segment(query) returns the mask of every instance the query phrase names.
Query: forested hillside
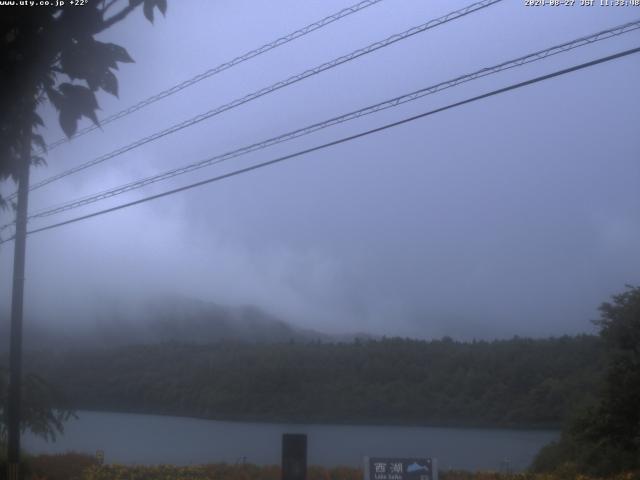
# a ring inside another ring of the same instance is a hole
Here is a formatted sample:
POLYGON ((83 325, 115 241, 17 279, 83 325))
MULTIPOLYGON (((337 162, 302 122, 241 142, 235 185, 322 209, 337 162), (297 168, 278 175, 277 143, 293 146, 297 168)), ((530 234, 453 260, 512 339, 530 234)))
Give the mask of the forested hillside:
POLYGON ((255 344, 224 342, 208 345, 167 344, 134 346, 103 350, 31 353, 27 358, 27 369, 42 375, 65 394, 75 408, 194 416, 211 418, 317 422, 413 423, 419 424, 481 426, 558 426, 574 404, 595 393, 603 366, 603 349, 599 339, 590 335, 537 340, 516 338, 502 341, 461 343, 446 339, 434 341, 388 339, 336 344, 318 343, 295 343, 255 344))
MULTIPOLYGON (((198 344, 206 344, 223 341, 268 342, 331 340, 340 338, 296 326, 255 306, 250 305, 238 306, 223 305, 179 296, 167 296, 163 298, 150 298, 136 302, 114 301, 108 304, 83 311, 63 311, 50 312, 40 318, 29 318, 25 325, 24 348, 30 350, 52 347, 57 349, 115 347, 134 344, 155 344, 169 341, 198 344)), ((9 336, 9 318, 0 316, 0 338, 9 336)), ((8 343, 0 342, 0 352, 8 352, 8 343)), ((347 339, 355 338, 355 334, 343 336, 347 339)))

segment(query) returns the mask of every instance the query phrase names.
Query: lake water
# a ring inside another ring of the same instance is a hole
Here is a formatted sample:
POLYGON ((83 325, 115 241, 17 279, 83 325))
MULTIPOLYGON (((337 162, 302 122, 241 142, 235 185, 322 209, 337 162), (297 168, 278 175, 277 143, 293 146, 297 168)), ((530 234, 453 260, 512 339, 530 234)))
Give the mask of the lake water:
POLYGON ((537 451, 559 435, 557 431, 415 427, 312 425, 228 422, 176 417, 130 414, 88 412, 80 411, 77 419, 66 423, 65 432, 54 444, 29 435, 23 437, 23 448, 32 453, 59 453, 73 450, 93 454, 98 450, 104 450, 106 463, 139 464, 155 464, 166 463, 182 465, 221 462, 235 463, 240 457, 246 457, 247 462, 258 464, 280 464, 281 434, 286 433, 306 433, 308 437, 308 461, 310 465, 334 466, 339 465, 361 466, 363 456, 430 456, 438 459, 440 469, 499 470, 503 461, 508 460, 511 468, 516 471, 527 468, 537 451))

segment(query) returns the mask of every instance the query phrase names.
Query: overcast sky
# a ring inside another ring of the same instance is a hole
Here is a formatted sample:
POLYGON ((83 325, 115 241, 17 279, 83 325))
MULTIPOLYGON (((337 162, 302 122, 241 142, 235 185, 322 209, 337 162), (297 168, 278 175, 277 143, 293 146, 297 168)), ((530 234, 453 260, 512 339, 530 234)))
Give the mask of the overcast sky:
MULTIPOLYGON (((636 55, 475 103, 303 157, 149 203, 31 236, 28 241, 25 307, 27 319, 71 310, 91 313, 106 298, 127 301, 172 293, 225 304, 255 304, 297 325, 330 332, 356 331, 421 337, 489 338, 519 335, 546 336, 592 331, 598 305, 628 284, 640 284, 640 136, 638 132, 640 61, 636 55)), ((286 88, 34 192, 29 203, 33 211, 214 155, 512 58, 639 18, 640 7, 524 7, 524 0, 506 0, 484 10, 426 32, 286 88)), ((349 0, 300 0, 250 1, 170 0, 167 15, 150 25, 139 11, 100 38, 124 45, 137 62, 120 66, 120 99, 99 93, 102 117, 351 4, 349 0)), ((33 170, 34 182, 304 70, 470 3, 456 0, 388 0, 205 81, 49 153, 49 167, 33 170)), ((635 32, 452 89, 406 105, 77 210, 30 224, 34 228, 152 194, 371 128, 508 84, 640 45, 640 33, 635 32)), ((0 294, 4 311, 9 312, 13 245, 0 246, 0 294)), ((51 142, 62 136, 54 113, 47 109, 45 137, 51 142)), ((15 187, 5 182, 1 190, 7 194, 15 187)))

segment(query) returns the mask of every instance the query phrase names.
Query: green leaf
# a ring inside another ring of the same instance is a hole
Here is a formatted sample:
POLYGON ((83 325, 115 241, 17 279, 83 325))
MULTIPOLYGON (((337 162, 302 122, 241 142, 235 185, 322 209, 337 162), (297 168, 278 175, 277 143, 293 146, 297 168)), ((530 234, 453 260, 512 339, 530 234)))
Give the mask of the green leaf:
POLYGON ((95 112, 99 107, 95 95, 89 88, 83 86, 64 83, 58 88, 62 93, 63 98, 60 105, 60 123, 63 130, 68 137, 73 136, 77 129, 77 123, 81 116, 85 116, 93 121, 95 125, 100 125, 95 112))
POLYGON ((86 87, 79 85, 75 85, 68 83, 62 83, 59 88, 65 98, 65 101, 70 101, 77 105, 80 111, 84 113, 88 110, 94 110, 99 108, 95 95, 86 87))
POLYGON ((153 24, 154 15, 153 11, 156 7, 164 16, 167 9, 167 0, 144 0, 143 11, 146 18, 153 24))
POLYGON ((118 82, 116 77, 111 71, 107 71, 102 78, 100 86, 106 92, 118 97, 118 82))
POLYGON ((69 108, 60 108, 59 122, 66 136, 70 138, 74 135, 77 130, 77 123, 79 116, 73 111, 69 108))
POLYGON ((77 78, 86 80, 90 89, 94 91, 102 87, 111 93, 118 87, 109 69, 117 69, 117 62, 133 62, 133 60, 124 48, 114 44, 95 41, 90 37, 66 46, 62 53, 60 65, 64 73, 73 79, 77 78))
POLYGON ((51 102, 58 111, 60 111, 63 99, 63 96, 54 88, 47 88, 46 91, 48 97, 50 102, 51 102))
POLYGON ((145 17, 152 23, 153 23, 154 17, 153 11, 155 4, 155 0, 145 0, 143 6, 143 12, 145 17))
POLYGON ((126 49, 121 46, 112 43, 103 44, 109 49, 113 57, 117 61, 123 63, 134 63, 134 59, 130 56, 126 49))

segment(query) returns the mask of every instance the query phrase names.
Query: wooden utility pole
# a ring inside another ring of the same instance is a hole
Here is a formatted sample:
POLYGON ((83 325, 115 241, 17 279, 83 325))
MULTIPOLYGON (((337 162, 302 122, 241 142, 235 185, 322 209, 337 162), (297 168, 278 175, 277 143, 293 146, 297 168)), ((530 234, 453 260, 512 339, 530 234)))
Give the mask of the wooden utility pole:
POLYGON ((20 423, 22 379, 22 335, 25 268, 26 236, 30 165, 31 161, 31 124, 25 116, 20 167, 18 174, 18 187, 14 252, 11 323, 9 370, 8 412, 8 480, 16 480, 20 479, 20 423))

